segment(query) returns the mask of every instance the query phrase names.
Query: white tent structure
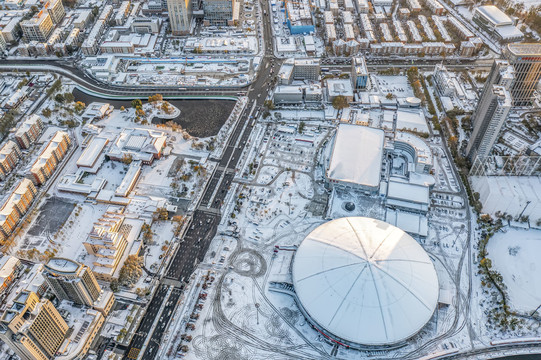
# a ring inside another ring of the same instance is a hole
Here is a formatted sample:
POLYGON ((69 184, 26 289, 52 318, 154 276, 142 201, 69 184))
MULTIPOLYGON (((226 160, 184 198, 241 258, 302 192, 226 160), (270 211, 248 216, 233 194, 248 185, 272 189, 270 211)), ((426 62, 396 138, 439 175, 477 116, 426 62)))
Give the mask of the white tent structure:
POLYGON ((390 345, 405 341, 422 329, 432 316, 438 302, 439 288, 437 275, 433 263, 420 245, 411 237, 399 228, 375 219, 360 217, 345 217, 328 222, 318 227, 307 236, 297 250, 292 268, 293 281, 299 304, 308 318, 318 329, 332 337, 353 346, 357 344, 373 346, 390 345))

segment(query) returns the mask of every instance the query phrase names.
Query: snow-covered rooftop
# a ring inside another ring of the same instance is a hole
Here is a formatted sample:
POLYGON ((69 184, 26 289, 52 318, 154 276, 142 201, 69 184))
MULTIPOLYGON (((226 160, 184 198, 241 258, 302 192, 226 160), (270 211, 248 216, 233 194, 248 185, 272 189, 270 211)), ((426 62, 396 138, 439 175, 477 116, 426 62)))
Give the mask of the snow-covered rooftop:
POLYGON ((328 222, 320 226, 310 233, 300 245, 295 255, 292 272, 295 290, 304 309, 313 321, 330 333, 344 340, 365 345, 380 345, 397 343, 405 340, 416 334, 432 316, 438 301, 439 288, 437 275, 433 264, 427 254, 417 242, 402 230, 379 220, 362 217, 347 217, 328 222))
POLYGON ((384 134, 383 130, 362 126, 347 124, 341 124, 338 128, 334 143, 331 159, 327 174, 330 179, 339 181, 348 182, 374 187, 379 186, 384 139, 384 134))

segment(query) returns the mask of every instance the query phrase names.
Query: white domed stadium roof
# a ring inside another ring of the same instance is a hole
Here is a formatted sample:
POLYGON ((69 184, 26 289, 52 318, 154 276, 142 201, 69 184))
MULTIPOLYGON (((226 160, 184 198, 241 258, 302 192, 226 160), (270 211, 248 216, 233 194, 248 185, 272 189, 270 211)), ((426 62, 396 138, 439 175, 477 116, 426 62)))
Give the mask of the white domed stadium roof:
POLYGON ((430 319, 437 305, 439 290, 437 275, 433 263, 420 245, 410 236, 398 228, 379 220, 361 217, 347 217, 328 222, 318 227, 307 236, 296 252, 292 272, 295 291, 302 306, 313 322, 340 339, 358 344, 375 345, 393 344, 406 340, 417 333, 430 319))

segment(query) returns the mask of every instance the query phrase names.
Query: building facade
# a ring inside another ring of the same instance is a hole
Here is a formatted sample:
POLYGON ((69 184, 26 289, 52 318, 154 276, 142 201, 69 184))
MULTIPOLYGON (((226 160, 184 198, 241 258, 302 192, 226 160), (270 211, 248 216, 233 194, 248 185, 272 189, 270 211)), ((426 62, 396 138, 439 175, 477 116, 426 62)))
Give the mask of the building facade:
POLYGON ((510 90, 514 106, 527 106, 531 104, 534 91, 541 78, 541 43, 519 43, 517 44, 508 44, 504 51, 504 55, 509 62, 514 67, 515 76, 513 84, 510 90))
POLYGON ((192 4, 191 0, 167 0, 167 6, 170 22, 171 30, 173 35, 184 35, 190 32, 191 19, 192 15, 192 4))
POLYGON ((32 182, 28 179, 23 179, 0 209, 0 239, 2 243, 14 230, 20 218, 24 216, 30 207, 37 193, 37 191, 32 182))
POLYGON ((493 84, 492 88, 483 92, 483 96, 479 102, 472 121, 474 128, 466 150, 467 156, 472 160, 479 158, 485 158, 490 154, 494 145, 507 118, 509 112, 512 106, 512 100, 510 92, 503 86, 493 84))
POLYGON ((4 178, 8 174, 10 173, 19 161, 21 157, 21 152, 18 145, 14 141, 8 140, 4 146, 0 150, 0 178, 4 178))
POLYGON ((203 5, 204 15, 204 19, 209 22, 210 25, 217 26, 225 26, 229 25, 233 17, 233 0, 204 0, 203 5))
POLYGON ((46 10, 42 10, 32 18, 28 20, 23 21, 20 23, 23 34, 27 41, 31 41, 46 42, 53 31, 54 27, 50 14, 46 10))
POLYGON ((62 0, 49 0, 44 6, 44 10, 45 8, 48 12, 50 16, 53 23, 56 24, 60 23, 64 17, 66 13, 64 7, 62 3, 62 0))
POLYGON ((66 153, 71 142, 67 133, 59 130, 53 137, 30 169, 30 175, 35 184, 40 185, 44 183, 48 179, 49 179, 54 172, 58 163, 62 160, 66 153))
POLYGON ((352 60, 352 75, 354 87, 356 89, 366 89, 369 85, 369 76, 368 71, 364 57, 354 57, 352 60))
POLYGON ((48 360, 53 358, 63 342, 68 330, 68 326, 57 310, 49 300, 45 299, 40 300, 35 292, 23 291, 14 299, 2 316, 0 320, 0 338, 23 360, 48 360))
POLYGON ((47 282, 57 297, 62 300, 68 300, 78 304, 89 306, 93 306, 94 302, 100 297, 101 289, 89 267, 71 260, 62 258, 51 258, 45 267, 44 275, 47 282))

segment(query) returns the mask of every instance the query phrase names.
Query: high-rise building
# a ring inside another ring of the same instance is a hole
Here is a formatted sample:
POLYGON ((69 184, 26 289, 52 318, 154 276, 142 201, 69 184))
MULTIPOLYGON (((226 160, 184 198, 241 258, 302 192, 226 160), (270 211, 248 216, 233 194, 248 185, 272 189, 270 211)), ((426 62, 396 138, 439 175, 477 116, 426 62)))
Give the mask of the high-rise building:
POLYGON ((541 43, 514 43, 508 44, 504 51, 504 55, 509 62, 514 68, 515 78, 510 90, 514 106, 527 106, 531 104, 534 91, 541 78, 541 43))
POLYGON ((500 131, 506 120, 509 112, 512 106, 512 99, 509 91, 503 86, 497 85, 493 85, 490 89, 483 91, 483 96, 480 100, 474 115, 473 122, 474 128, 466 150, 467 156, 472 160, 485 158, 490 154, 494 145, 498 138, 500 131))
POLYGON ((50 14, 43 9, 32 18, 21 22, 20 25, 24 35, 27 41, 32 41, 47 42, 48 39, 52 32, 54 27, 50 14))
POLYGON ((509 91, 512 87, 514 83, 514 68, 506 60, 495 60, 486 81, 478 103, 477 107, 472 116, 472 121, 473 131, 468 144, 466 151, 467 156, 473 160, 478 156, 483 158, 489 155, 510 110, 509 106, 512 105, 512 99, 509 91))
POLYGON ((50 16, 53 23, 56 24, 60 23, 64 17, 66 13, 64 7, 62 3, 62 0, 49 0, 44 6, 44 10, 45 8, 48 12, 50 16))
POLYGON ((45 267, 44 275, 47 282, 57 297, 62 300, 68 300, 81 305, 92 306, 99 297, 101 292, 101 289, 94 276, 90 268, 84 265, 68 259, 62 258, 51 258, 45 267))
POLYGON ((40 300, 36 293, 29 291, 23 291, 17 295, 10 304, 7 304, 7 309, 2 316, 0 320, 0 338, 23 360, 48 360, 53 358, 55 354, 62 344, 68 331, 68 326, 62 317, 50 301, 46 299, 40 300))
POLYGON ((204 19, 214 26, 224 26, 231 25, 229 22, 233 19, 233 0, 203 0, 204 19))
POLYGON ((369 76, 368 71, 364 57, 352 57, 352 75, 354 87, 356 89, 366 89, 369 85, 369 76))
POLYGON ((167 0, 167 6, 170 22, 171 30, 173 35, 181 35, 189 33, 192 15, 192 0, 167 0))

